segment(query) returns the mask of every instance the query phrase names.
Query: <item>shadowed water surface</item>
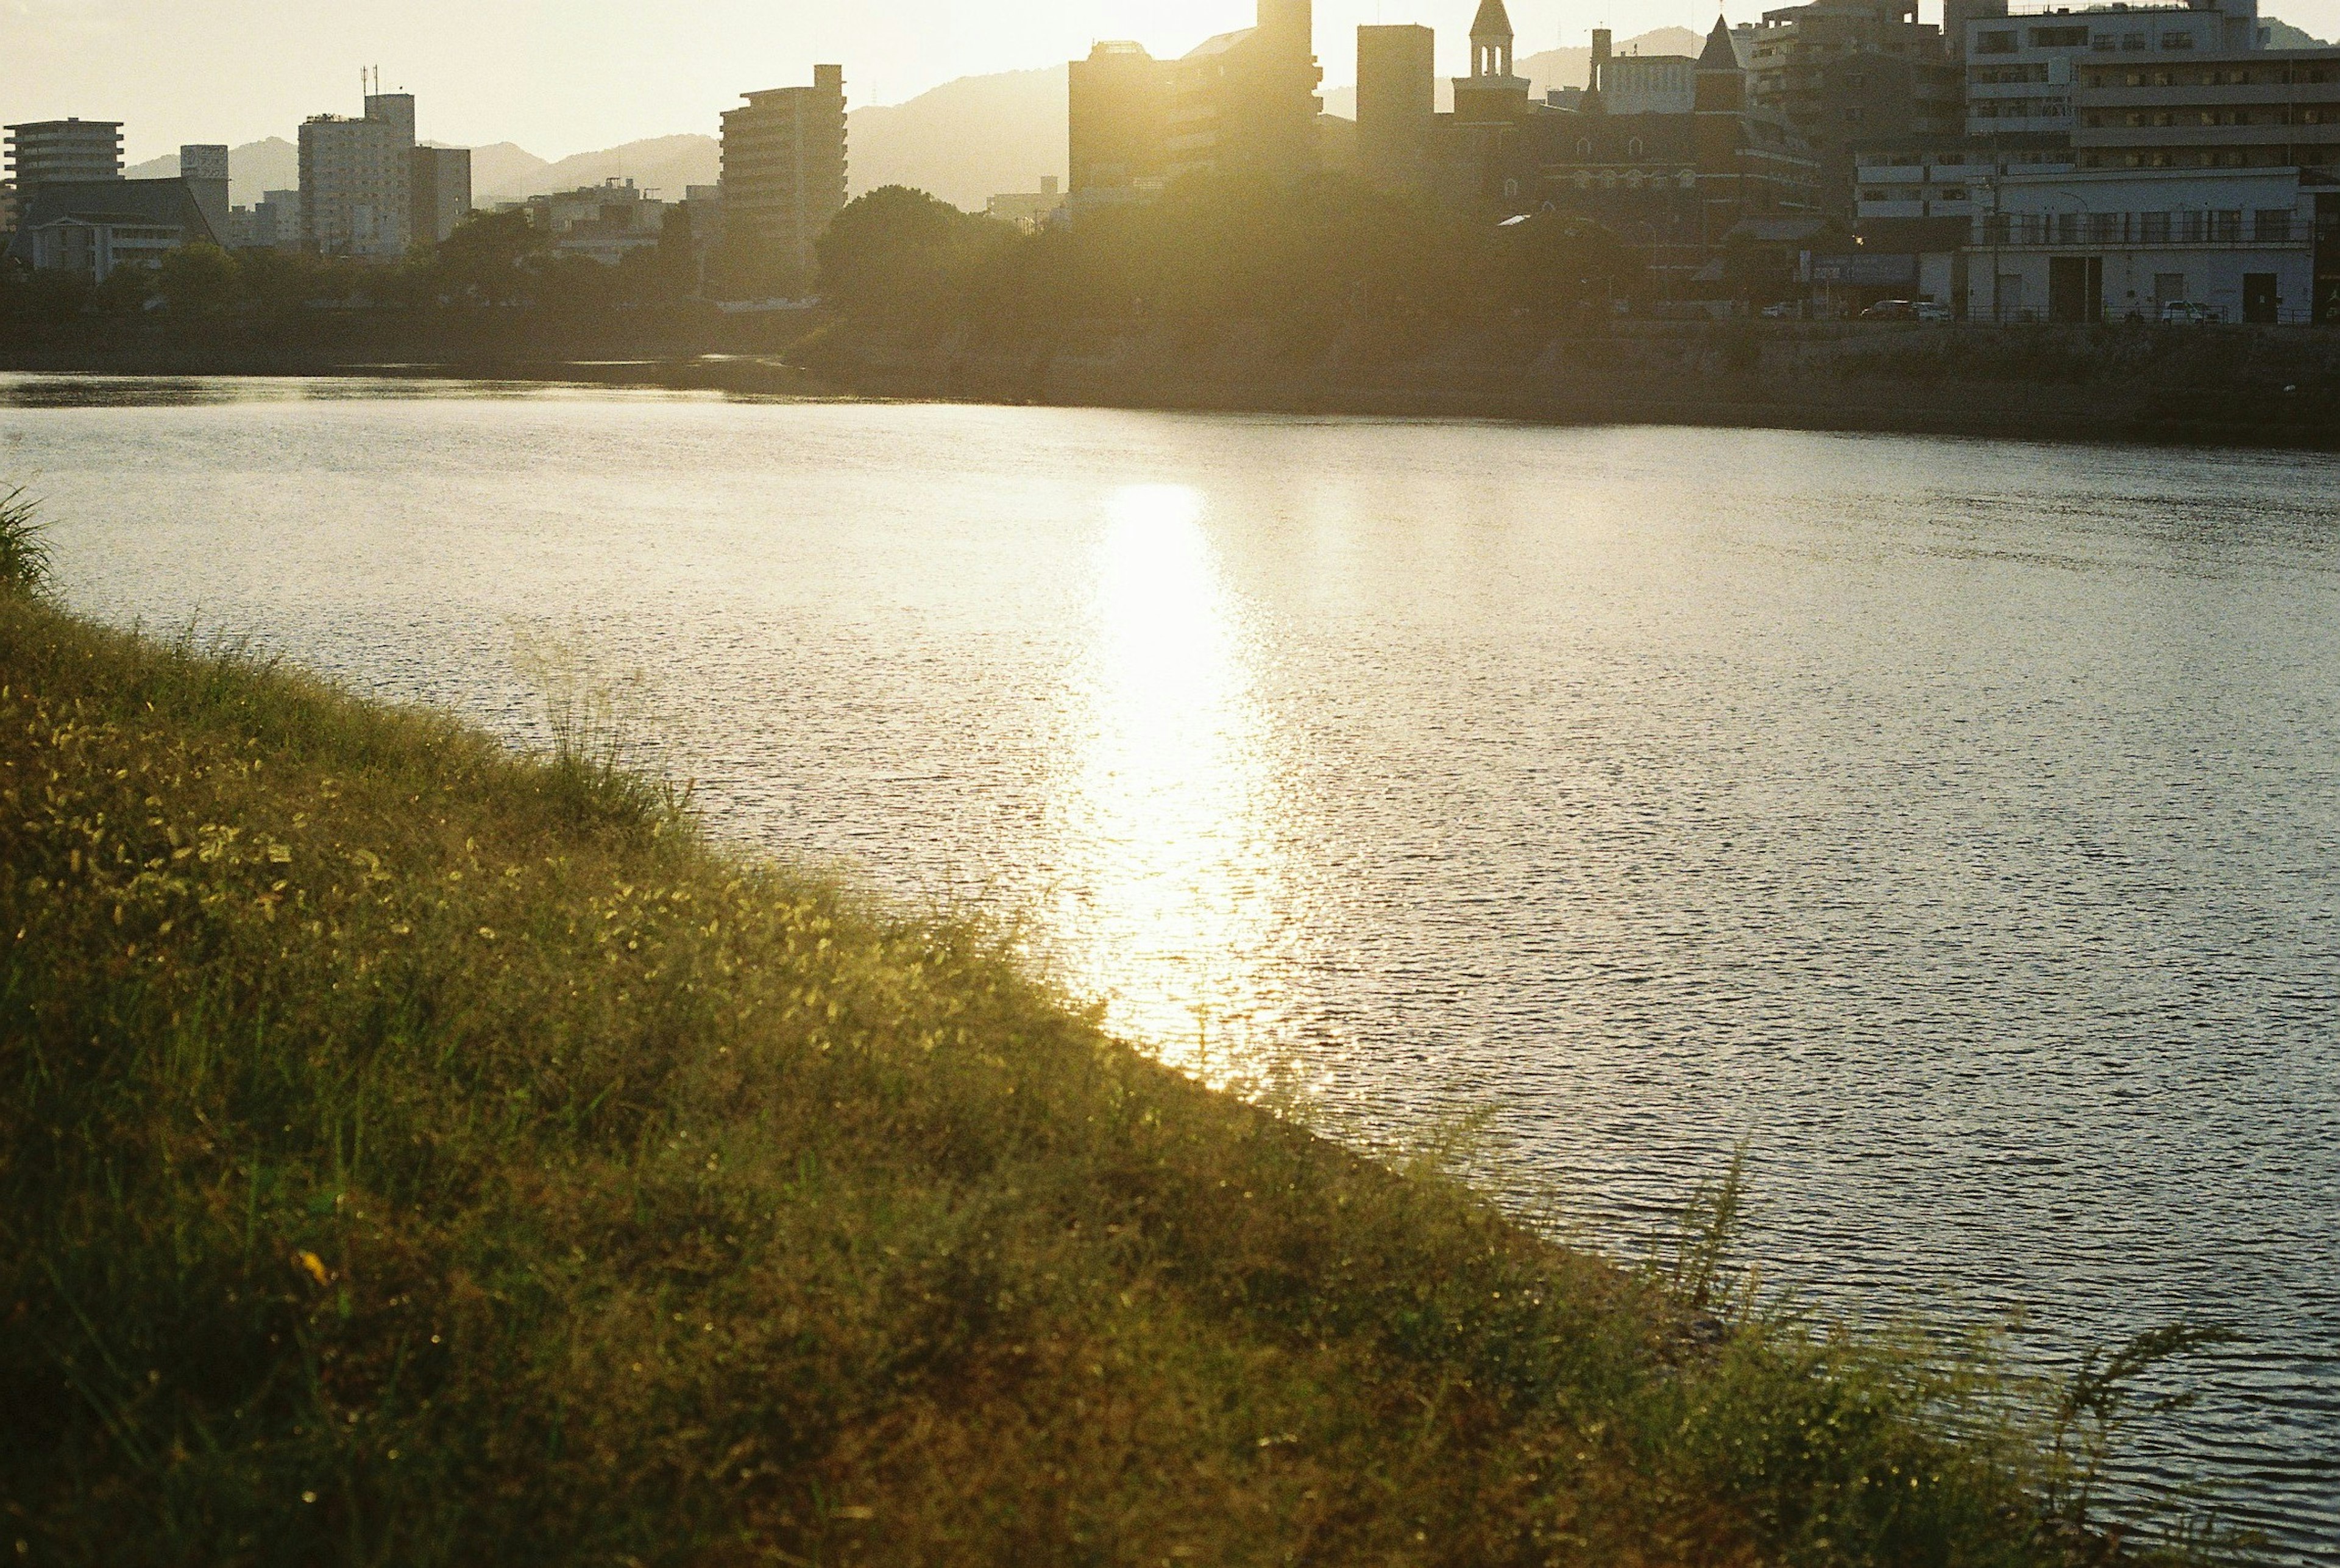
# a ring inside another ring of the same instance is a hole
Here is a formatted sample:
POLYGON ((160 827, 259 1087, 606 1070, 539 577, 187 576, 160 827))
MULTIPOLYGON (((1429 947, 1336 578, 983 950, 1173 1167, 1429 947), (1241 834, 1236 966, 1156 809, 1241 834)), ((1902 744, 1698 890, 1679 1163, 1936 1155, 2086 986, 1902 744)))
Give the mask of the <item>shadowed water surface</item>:
POLYGON ((2020 1345, 2042 1363, 2180 1315, 2232 1322, 2248 1341, 2203 1371, 2206 1401, 2147 1435, 2131 1481, 2213 1478, 2291 1560, 2340 1564, 2340 464, 2320 458, 1764 433, 1202 417, 353 383, 106 382, 0 380, 0 473, 40 481, 70 601, 108 620, 231 630, 369 690, 448 704, 526 740, 537 710, 511 660, 516 625, 570 631, 612 672, 647 671, 669 768, 693 778, 723 833, 779 851, 850 859, 889 888, 979 899, 1028 919, 1036 948, 1162 1055, 1220 1081, 1310 1097, 1328 1121, 1370 1138, 1413 1138, 1492 1107, 1482 1174, 1522 1204, 1555 1198, 1607 1245, 1630 1245, 1751 1137, 1766 1275, 1837 1309, 2028 1315, 2020 1345))

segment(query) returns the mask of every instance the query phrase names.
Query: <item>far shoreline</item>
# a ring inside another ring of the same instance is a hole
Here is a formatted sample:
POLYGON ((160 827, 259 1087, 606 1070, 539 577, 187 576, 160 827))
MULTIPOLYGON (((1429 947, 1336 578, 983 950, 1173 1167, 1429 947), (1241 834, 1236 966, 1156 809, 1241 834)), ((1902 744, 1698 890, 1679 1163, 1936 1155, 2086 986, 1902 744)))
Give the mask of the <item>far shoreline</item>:
POLYGON ((2277 451, 2340 451, 2340 334, 2299 329, 1951 327, 1631 322, 1587 334, 1530 330, 1369 344, 1352 328, 1325 342, 1278 342, 1293 335, 1263 323, 1085 328, 1006 339, 961 330, 863 332, 838 322, 778 351, 695 352, 697 345, 566 345, 552 352, 448 353, 445 341, 413 345, 417 352, 336 352, 324 344, 270 348, 170 342, 0 348, 0 373, 160 379, 268 378, 500 381, 713 392, 739 395, 1223 413, 1502 420, 1552 427, 1661 426, 2277 451))

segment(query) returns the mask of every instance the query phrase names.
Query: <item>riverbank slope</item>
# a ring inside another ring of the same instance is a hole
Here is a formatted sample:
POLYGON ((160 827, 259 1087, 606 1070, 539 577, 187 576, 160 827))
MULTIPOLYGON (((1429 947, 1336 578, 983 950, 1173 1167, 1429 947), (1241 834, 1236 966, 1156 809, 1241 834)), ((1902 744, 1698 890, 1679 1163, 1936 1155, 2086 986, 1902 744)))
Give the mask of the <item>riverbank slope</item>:
POLYGON ((290 672, 94 628, 20 592, 0 591, 0 1308, 1 1523, 28 1563, 1703 1563, 2029 1564, 2097 1559, 2102 1542, 2044 1522, 2058 1472, 2004 1416, 1990 1379, 1908 1346, 1750 1321, 1701 1230, 1669 1265, 1631 1274, 1536 1237, 1432 1170, 1382 1166, 1175 1076, 1103 1034, 980 926, 887 907, 817 874, 744 861, 707 843, 669 792, 623 773, 585 723, 555 759, 521 759, 445 718, 370 705, 290 672))

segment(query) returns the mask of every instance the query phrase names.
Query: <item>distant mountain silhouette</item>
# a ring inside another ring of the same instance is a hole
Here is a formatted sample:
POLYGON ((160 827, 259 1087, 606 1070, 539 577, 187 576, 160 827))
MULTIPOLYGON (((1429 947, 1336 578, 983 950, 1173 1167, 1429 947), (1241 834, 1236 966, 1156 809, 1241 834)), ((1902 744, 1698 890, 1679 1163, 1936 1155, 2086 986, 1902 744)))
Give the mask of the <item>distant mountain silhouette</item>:
POLYGON ((548 163, 508 144, 474 152, 474 203, 484 208, 532 196, 603 184, 610 179, 628 180, 666 200, 683 200, 690 184, 714 184, 719 176, 719 150, 715 138, 698 134, 679 134, 632 143, 548 163))
POLYGON ((900 104, 858 109, 850 118, 851 187, 857 194, 888 184, 911 185, 960 207, 980 212, 993 194, 1036 191, 1043 175, 1065 176, 1067 166, 1067 69, 1060 65, 1046 68, 963 78, 900 104))
MULTIPOLYGON (((250 206, 260 203, 268 190, 297 189, 299 182, 299 155, 296 144, 281 138, 271 138, 230 149, 231 200, 233 204, 250 206)), ((125 177, 135 179, 176 178, 180 173, 180 158, 176 153, 124 169, 125 177)))

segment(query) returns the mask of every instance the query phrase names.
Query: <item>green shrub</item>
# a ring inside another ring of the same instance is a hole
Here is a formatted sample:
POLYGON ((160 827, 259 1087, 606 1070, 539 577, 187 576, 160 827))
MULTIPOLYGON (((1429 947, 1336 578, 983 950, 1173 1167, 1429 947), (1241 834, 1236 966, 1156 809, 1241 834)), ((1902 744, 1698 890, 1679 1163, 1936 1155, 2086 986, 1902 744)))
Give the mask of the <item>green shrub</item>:
POLYGON ((49 587, 53 572, 53 559, 45 540, 46 527, 38 518, 37 505, 20 487, 0 496, 0 591, 34 594, 49 587))

